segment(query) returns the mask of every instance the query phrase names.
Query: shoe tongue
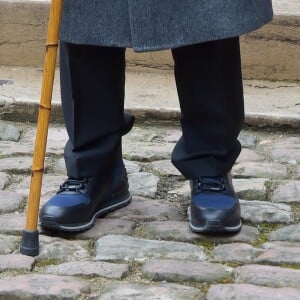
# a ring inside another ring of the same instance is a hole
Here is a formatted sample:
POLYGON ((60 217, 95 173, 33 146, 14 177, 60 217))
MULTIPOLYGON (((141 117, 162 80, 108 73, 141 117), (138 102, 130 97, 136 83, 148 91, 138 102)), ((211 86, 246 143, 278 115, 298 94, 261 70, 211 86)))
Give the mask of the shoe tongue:
POLYGON ((70 178, 66 180, 61 187, 62 190, 71 190, 69 191, 83 189, 86 182, 86 180, 82 180, 70 178))
POLYGON ((214 184, 214 183, 218 184, 222 183, 222 177, 201 177, 200 180, 200 182, 206 183, 210 183, 214 184))
POLYGON ((73 182, 68 182, 67 187, 70 189, 75 189, 79 187, 80 185, 80 183, 79 182, 71 181, 73 182))
POLYGON ((200 177, 199 180, 199 188, 203 190, 221 191, 225 189, 223 177, 200 177))

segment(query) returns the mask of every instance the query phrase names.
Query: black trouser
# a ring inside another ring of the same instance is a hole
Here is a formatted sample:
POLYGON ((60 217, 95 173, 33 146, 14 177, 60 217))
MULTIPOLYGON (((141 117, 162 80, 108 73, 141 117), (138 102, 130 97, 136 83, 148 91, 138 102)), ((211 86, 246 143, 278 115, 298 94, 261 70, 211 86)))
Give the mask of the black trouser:
MULTIPOLYGON (((172 52, 175 64, 175 75, 182 116, 182 128, 183 134, 172 153, 172 161, 185 177, 190 178, 201 176, 215 176, 225 174, 230 171, 240 151, 240 146, 237 137, 241 129, 244 116, 242 82, 239 43, 239 37, 211 42, 173 49, 172 52)), ((65 157, 68 176, 78 178, 100 175, 112 167, 114 163, 120 156, 122 129, 123 131, 125 67, 125 49, 95 46, 77 45, 61 42, 60 57, 62 103, 69 140, 65 148, 65 157)))

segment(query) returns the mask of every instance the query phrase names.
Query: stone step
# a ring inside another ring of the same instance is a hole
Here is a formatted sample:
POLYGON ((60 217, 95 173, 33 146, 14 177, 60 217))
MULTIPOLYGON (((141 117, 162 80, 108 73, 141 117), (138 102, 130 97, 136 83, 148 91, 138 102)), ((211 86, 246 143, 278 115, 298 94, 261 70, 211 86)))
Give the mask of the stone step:
MULTIPOLYGON (((273 0, 275 15, 274 19, 271 23, 256 31, 248 34, 242 37, 242 53, 244 72, 244 77, 248 79, 291 80, 300 80, 300 0, 273 0)), ((47 20, 50 0, 0 0, 0 26, 1 30, 0 39, 0 65, 29 66, 39 66, 43 64, 44 42, 46 36, 47 20)), ((152 68, 171 69, 173 62, 169 51, 163 51, 139 54, 129 49, 127 52, 127 60, 130 65, 146 66, 152 68)))
MULTIPOLYGON (((281 81, 276 82, 255 80, 244 80, 246 123, 250 125, 258 127, 271 126, 288 126, 296 128, 300 128, 300 83, 281 81)), ((125 108, 129 111, 133 112, 137 117, 168 120, 173 119, 179 119, 180 115, 180 111, 173 72, 166 70, 153 69, 145 73, 145 68, 128 67, 126 77, 126 91, 125 108)), ((37 67, 16 67, 0 66, 0 113, 2 119, 17 121, 15 120, 24 121, 35 120, 40 96, 42 73, 42 69, 37 67)), ((53 120, 61 121, 59 82, 59 73, 57 69, 54 87, 53 100, 53 109, 52 114, 53 120)))

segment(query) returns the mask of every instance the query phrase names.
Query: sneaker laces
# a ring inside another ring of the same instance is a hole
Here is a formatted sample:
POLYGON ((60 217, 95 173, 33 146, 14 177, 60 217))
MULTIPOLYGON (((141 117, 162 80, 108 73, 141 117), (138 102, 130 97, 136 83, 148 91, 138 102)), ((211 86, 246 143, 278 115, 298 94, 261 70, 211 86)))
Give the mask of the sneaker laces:
POLYGON ((221 177, 200 177, 196 179, 196 185, 197 191, 207 191, 220 192, 225 190, 226 189, 225 182, 224 178, 220 176, 221 177))
POLYGON ((58 193, 66 192, 67 191, 78 192, 82 190, 86 189, 86 186, 88 182, 88 180, 86 179, 81 180, 69 178, 61 185, 60 186, 58 193))

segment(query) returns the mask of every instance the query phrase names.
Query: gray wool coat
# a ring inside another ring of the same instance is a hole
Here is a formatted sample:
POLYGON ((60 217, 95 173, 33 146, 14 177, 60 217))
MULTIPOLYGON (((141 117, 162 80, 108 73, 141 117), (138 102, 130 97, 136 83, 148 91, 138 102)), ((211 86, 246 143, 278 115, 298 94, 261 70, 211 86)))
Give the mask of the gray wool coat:
POLYGON ((272 19, 272 0, 64 0, 61 29, 61 40, 71 43, 123 47, 129 47, 139 52, 172 48, 208 41, 227 38, 240 35, 258 28, 272 19))

